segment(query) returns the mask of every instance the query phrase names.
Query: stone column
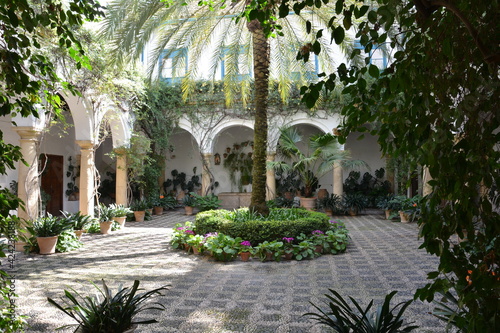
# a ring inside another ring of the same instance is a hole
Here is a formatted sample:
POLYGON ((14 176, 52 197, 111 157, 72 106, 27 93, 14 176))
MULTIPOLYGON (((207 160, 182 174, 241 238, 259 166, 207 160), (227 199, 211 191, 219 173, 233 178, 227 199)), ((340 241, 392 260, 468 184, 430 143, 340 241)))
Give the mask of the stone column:
POLYGON ((432 180, 432 176, 430 174, 428 167, 424 166, 426 167, 423 167, 422 178, 423 187, 422 192, 423 196, 425 196, 431 193, 432 193, 432 187, 428 182, 432 180))
POLYGON ((38 163, 37 144, 40 132, 32 127, 13 127, 20 137, 20 146, 23 159, 28 163, 27 167, 23 162, 19 162, 18 171, 18 197, 23 201, 25 206, 24 209, 18 208, 18 217, 24 220, 32 220, 38 218, 38 205, 40 193, 40 187, 38 177, 38 163))
POLYGON ((77 140, 76 143, 80 146, 81 150, 80 177, 80 197, 79 207, 80 211, 83 215, 87 215, 94 216, 94 192, 95 188, 94 165, 95 161, 94 156, 94 144, 89 140, 77 140))
POLYGON ((343 194, 343 170, 341 165, 337 162, 334 163, 333 174, 333 194, 340 196, 344 195, 343 194))
MULTIPOLYGON (((266 169, 266 200, 270 200, 275 199, 277 194, 276 191, 276 184, 275 173, 274 169, 266 169)), ((276 153, 274 152, 268 152, 267 155, 267 161, 274 161, 275 159, 276 153)))
POLYGON ((210 160, 212 156, 212 154, 208 153, 203 153, 203 157, 202 178, 202 195, 204 196, 208 194, 210 190, 211 181, 210 174, 210 167, 211 163, 210 160))
POLYGON ((127 165, 125 151, 124 149, 115 149, 116 159, 116 190, 115 188, 116 194, 116 204, 119 204, 127 206, 128 205, 127 194, 127 165))

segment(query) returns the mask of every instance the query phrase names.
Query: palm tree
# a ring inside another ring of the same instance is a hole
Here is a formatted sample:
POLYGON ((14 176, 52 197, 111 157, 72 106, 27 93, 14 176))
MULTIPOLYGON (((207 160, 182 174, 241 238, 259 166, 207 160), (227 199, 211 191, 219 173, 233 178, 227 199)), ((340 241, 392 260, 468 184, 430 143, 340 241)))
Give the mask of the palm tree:
MULTIPOLYGON (((266 212, 265 200, 266 178, 267 122, 269 81, 270 76, 276 80, 282 101, 286 104, 293 84, 301 86, 308 82, 308 74, 315 70, 313 62, 302 63, 295 60, 296 54, 300 51, 308 54, 312 51, 309 43, 319 30, 326 27, 334 10, 327 5, 298 15, 289 15, 279 23, 285 35, 274 38, 267 38, 258 20, 247 22, 243 19, 235 20, 244 10, 249 0, 226 2, 220 1, 215 3, 212 8, 198 5, 198 0, 185 1, 115 0, 109 4, 106 18, 103 23, 103 35, 109 39, 117 63, 136 61, 147 51, 149 78, 158 79, 161 75, 163 63, 159 60, 171 58, 172 63, 171 68, 188 68, 185 74, 172 69, 172 76, 183 75, 182 84, 183 97, 188 98, 195 90, 195 82, 204 76, 213 81, 223 60, 225 65, 224 88, 226 106, 230 107, 237 99, 245 106, 250 102, 253 93, 254 117, 255 121, 254 132, 253 178, 251 207, 262 213, 266 212), (240 69, 243 65, 253 69, 253 75, 241 75, 240 69), (201 58, 209 59, 210 67, 203 73, 201 58), (312 34, 307 34, 306 21, 314 22, 310 28, 312 34), (185 53, 179 50, 189 50, 189 67, 186 63, 185 53), (254 80, 254 92, 250 87, 254 80), (298 75, 290 75, 291 71, 298 75)), ((318 62, 326 72, 331 72, 334 64, 330 42, 326 35, 321 39, 323 51, 318 55, 318 62)), ((343 46, 347 49, 351 43, 346 42, 343 46)))
POLYGON ((278 153, 285 160, 279 161, 268 162, 268 167, 284 171, 293 170, 297 171, 300 179, 304 186, 304 197, 311 197, 318 184, 318 179, 333 169, 336 163, 344 168, 351 168, 355 167, 366 166, 365 162, 358 160, 352 160, 349 151, 340 149, 336 136, 329 133, 309 136, 307 149, 301 149, 299 143, 304 142, 304 138, 296 127, 288 127, 280 130, 281 134, 279 141, 278 153))

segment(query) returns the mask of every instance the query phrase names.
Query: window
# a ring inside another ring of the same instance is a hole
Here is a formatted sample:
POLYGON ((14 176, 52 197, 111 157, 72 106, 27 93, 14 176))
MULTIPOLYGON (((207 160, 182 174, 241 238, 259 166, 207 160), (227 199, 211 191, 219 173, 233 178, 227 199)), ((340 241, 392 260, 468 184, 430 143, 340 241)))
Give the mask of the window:
MULTIPOLYGON (((388 59, 385 51, 381 45, 379 44, 375 44, 372 48, 369 54, 369 59, 370 59, 369 63, 372 64, 376 65, 379 69, 383 69, 387 68, 388 63, 388 59)), ((354 49, 360 49, 363 53, 365 49, 361 44, 359 40, 355 40, 354 43, 354 49)))
POLYGON ((164 50, 159 60, 160 78, 165 81, 171 83, 179 83, 184 76, 186 76, 188 63, 187 51, 186 47, 181 49, 173 50, 164 50))
POLYGON ((291 76, 292 80, 297 81, 301 80, 302 79, 309 81, 313 81, 318 79, 319 65, 318 57, 314 54, 311 54, 310 56, 307 64, 303 64, 303 62, 301 59, 300 64, 305 67, 306 71, 293 71, 291 72, 291 76))
POLYGON ((235 75, 237 80, 240 81, 246 77, 250 77, 253 75, 252 70, 253 69, 249 59, 246 55, 248 50, 248 46, 240 46, 239 51, 237 62, 235 64, 235 52, 231 53, 230 47, 225 47, 223 51, 223 57, 220 68, 221 74, 221 80, 227 75, 235 75))

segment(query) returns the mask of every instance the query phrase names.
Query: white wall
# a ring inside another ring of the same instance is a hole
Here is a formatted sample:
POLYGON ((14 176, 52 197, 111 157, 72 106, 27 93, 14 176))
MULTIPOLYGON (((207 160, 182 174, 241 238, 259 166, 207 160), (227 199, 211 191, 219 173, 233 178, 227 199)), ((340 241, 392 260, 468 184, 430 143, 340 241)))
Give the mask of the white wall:
MULTIPOLYGON (((348 137, 345 145, 345 149, 350 149, 352 158, 362 160, 368 164, 369 168, 363 168, 354 171, 360 171, 361 177, 366 171, 374 175, 375 170, 382 168, 386 169, 386 159, 382 156, 382 152, 380 151, 380 147, 375 136, 365 133, 363 139, 359 140, 361 133, 351 133, 348 137)), ((345 181, 350 171, 351 170, 344 170, 343 176, 345 181)))
MULTIPOLYGON (((75 140, 75 131, 72 118, 70 113, 64 113, 68 126, 64 127, 60 124, 52 125, 49 129, 44 131, 41 136, 39 154, 46 154, 63 156, 63 178, 63 210, 71 212, 77 212, 79 209, 79 201, 69 201, 66 193, 67 187, 67 183, 72 180, 66 176, 69 163, 68 159, 71 155, 73 165, 80 165, 80 149, 75 140)), ((76 180, 76 185, 79 186, 79 177, 76 180)))

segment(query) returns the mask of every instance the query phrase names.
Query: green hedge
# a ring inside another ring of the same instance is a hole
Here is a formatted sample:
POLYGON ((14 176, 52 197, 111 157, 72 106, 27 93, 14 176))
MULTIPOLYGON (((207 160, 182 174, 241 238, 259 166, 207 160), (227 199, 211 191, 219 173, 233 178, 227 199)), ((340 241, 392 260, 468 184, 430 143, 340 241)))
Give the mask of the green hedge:
POLYGON ((278 217, 283 209, 290 213, 298 217, 295 219, 278 219, 274 220, 252 219, 252 214, 248 214, 246 209, 241 209, 236 212, 232 212, 224 210, 215 210, 197 213, 195 222, 196 232, 199 234, 205 234, 211 232, 220 232, 233 237, 240 237, 245 240, 249 241, 253 244, 261 243, 265 241, 282 240, 283 237, 295 237, 303 233, 308 236, 315 230, 327 231, 330 227, 329 218, 324 213, 313 212, 302 209, 273 208, 271 214, 278 217), (245 215, 249 215, 247 220, 239 218, 237 222, 228 218, 239 212, 245 215))

